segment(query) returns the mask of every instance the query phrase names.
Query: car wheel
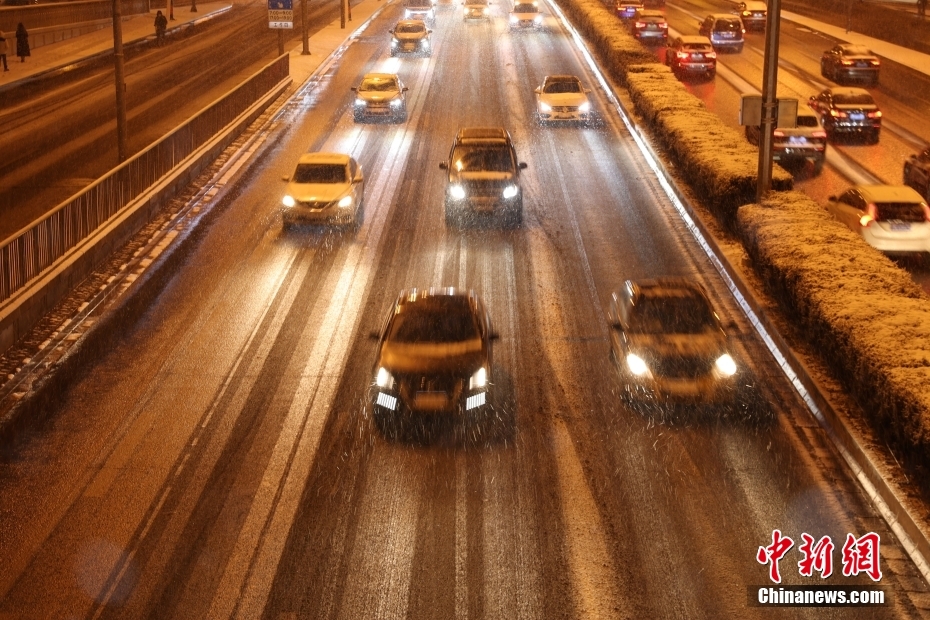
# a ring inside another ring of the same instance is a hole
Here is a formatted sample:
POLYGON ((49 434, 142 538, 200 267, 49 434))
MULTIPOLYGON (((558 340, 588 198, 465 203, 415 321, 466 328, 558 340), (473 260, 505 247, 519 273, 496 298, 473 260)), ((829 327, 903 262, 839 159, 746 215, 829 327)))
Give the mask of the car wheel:
POLYGON ((523 221, 523 211, 522 202, 521 202, 510 209, 506 214, 506 224, 511 228, 518 228, 522 227, 523 221))
POLYGON ((822 60, 821 63, 821 68, 820 70, 822 77, 826 78, 828 77, 827 72, 827 66, 826 62, 822 60))
POLYGON ((874 130, 869 137, 868 143, 873 145, 879 143, 880 137, 880 130, 874 130))
POLYGON ((736 47, 736 53, 741 53, 743 50, 743 45, 738 45, 740 46, 736 47))
MULTIPOLYGON (((911 167, 909 164, 905 164, 903 170, 903 184, 910 185, 911 167)), ((930 189, 930 184, 928 184, 928 189, 930 189)))
POLYGON ((364 222, 365 208, 365 204, 363 198, 359 204, 358 208, 356 209, 355 216, 352 223, 352 228, 357 231, 361 228, 364 222))
POLYGON ((287 232, 292 230, 294 226, 293 222, 292 222, 287 219, 283 219, 282 222, 282 230, 283 232, 287 232))
POLYGON ((454 209, 447 203, 445 205, 445 223, 448 227, 453 228, 457 228, 459 225, 458 217, 454 209))
POLYGON ((712 70, 707 73, 709 81, 710 80, 714 80, 716 75, 716 70, 712 70))
POLYGON ((816 161, 815 160, 814 165, 813 174, 816 176, 821 174, 823 170, 824 164, 824 159, 820 159, 816 161))
POLYGON ((359 112, 354 112, 353 117, 355 122, 357 123, 362 122, 363 117, 362 116, 359 112))

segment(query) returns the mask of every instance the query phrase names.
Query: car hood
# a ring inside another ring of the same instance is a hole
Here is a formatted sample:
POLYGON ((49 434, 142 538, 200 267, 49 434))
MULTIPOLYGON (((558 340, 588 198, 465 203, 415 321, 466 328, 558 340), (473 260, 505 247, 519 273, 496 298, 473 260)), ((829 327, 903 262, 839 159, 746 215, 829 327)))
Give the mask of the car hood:
POLYGON ((400 41, 418 41, 429 38, 426 33, 394 33, 394 38, 400 41))
POLYGON ((630 348, 634 353, 643 353, 666 357, 676 356, 687 357, 705 356, 709 357, 721 354, 726 351, 726 335, 716 331, 709 331, 698 334, 644 334, 628 333, 630 348))
POLYGON ((552 106, 578 106, 589 100, 585 93, 539 93, 539 100, 552 106))
POLYGON ((531 20, 542 14, 538 12, 512 12, 511 15, 520 20, 531 20))
POLYGON ((481 3, 468 3, 466 2, 464 6, 470 10, 474 10, 487 9, 489 5, 481 3))
POLYGON ((381 349, 378 364, 393 373, 437 373, 460 372, 464 374, 470 373, 486 362, 487 356, 480 339, 454 343, 419 343, 411 344, 385 343, 381 349))
POLYGON ((358 98, 368 102, 372 102, 389 101, 396 98, 400 95, 400 91, 387 91, 383 92, 363 91, 356 92, 358 98))
POLYGON ((514 174, 511 172, 487 171, 466 171, 460 172, 453 170, 450 174, 450 179, 454 181, 460 181, 464 182, 473 181, 506 181, 514 178, 514 174))
POLYGON ((306 184, 290 183, 288 186, 288 194, 296 200, 304 202, 327 202, 334 201, 347 194, 350 190, 351 185, 349 183, 339 184, 306 184))

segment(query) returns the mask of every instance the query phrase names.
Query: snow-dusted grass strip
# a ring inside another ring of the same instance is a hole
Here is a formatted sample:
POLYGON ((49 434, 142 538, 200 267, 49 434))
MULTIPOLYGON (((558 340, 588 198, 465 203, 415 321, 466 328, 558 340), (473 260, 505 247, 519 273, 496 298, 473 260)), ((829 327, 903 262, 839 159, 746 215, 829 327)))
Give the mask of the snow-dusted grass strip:
MULTIPOLYGON (((657 61, 655 55, 630 34, 625 25, 599 0, 557 0, 560 7, 570 16, 573 23, 592 45, 602 65, 615 81, 628 87, 635 108, 648 125, 653 135, 669 153, 680 169, 682 175, 701 200, 727 223, 733 223, 738 206, 754 201, 758 162, 758 150, 746 141, 742 134, 724 123, 682 85, 669 69, 657 61)), ((776 165, 773 174, 773 189, 787 190, 793 187, 792 176, 776 165)))
POLYGON ((836 368, 848 388, 856 395, 873 427, 907 453, 912 464, 925 467, 930 453, 930 302, 909 275, 831 216, 808 196, 798 192, 771 193, 762 205, 746 205, 738 210, 738 229, 756 268, 776 296, 791 310, 811 339, 836 368))

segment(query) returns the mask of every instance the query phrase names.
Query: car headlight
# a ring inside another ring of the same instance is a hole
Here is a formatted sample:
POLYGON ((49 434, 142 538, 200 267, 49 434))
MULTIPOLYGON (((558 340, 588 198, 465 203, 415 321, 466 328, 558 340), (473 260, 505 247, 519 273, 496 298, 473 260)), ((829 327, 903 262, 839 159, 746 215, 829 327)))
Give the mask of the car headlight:
POLYGON ((393 389, 395 381, 393 377, 388 370, 383 367, 380 367, 377 372, 375 380, 378 387, 389 389, 393 389))
POLYGON ((398 107, 402 104, 402 100, 399 98, 395 98, 390 101, 390 105, 393 107, 398 107))
POLYGON ((733 376, 737 371, 737 365, 731 356, 725 353, 718 358, 715 362, 715 366, 720 374, 726 377, 733 376))
POLYGON ((394 38, 393 40, 392 38, 391 45, 393 47, 395 47, 399 45, 399 43, 398 39, 394 38))
POLYGON ((366 101, 364 99, 358 98, 355 101, 355 105, 358 106, 364 106, 366 105, 366 101))
POLYGON ((340 199, 337 204, 339 208, 345 208, 350 207, 353 203, 353 199, 351 195, 347 195, 340 199))
POLYGON ((629 353, 626 358, 627 365, 631 373, 637 376, 646 376, 651 374, 647 365, 643 359, 633 353, 629 353))
POLYGON ((430 41, 426 39, 425 39, 421 41, 421 46, 425 48, 429 48, 430 46, 430 41))
POLYGON ((542 23, 542 16, 540 15, 538 15, 534 17, 534 23, 538 24, 542 23))
POLYGON ((518 21, 518 19, 516 15, 511 14, 510 18, 510 22, 513 23, 517 23, 518 21))
POLYGON ((509 185, 504 188, 502 195, 504 199, 510 199, 515 197, 519 193, 519 188, 515 185, 509 185))
POLYGON ((457 200, 461 200, 466 197, 466 193, 464 187, 460 184, 454 184, 449 187, 449 193, 451 197, 457 200))
POLYGON ((590 102, 586 101, 579 105, 579 111, 583 113, 588 113, 590 110, 590 102))
POLYGON ((473 374, 469 381, 469 390, 480 389, 487 387, 487 370, 483 367, 481 367, 473 374))
POLYGON ((287 207, 294 207, 296 203, 295 199, 291 196, 289 195, 285 195, 282 200, 282 203, 287 207))
POLYGON ((486 8, 482 8, 481 10, 481 14, 484 15, 488 14, 487 13, 487 9, 486 8))
POLYGON ((409 19, 411 14, 412 13, 408 10, 405 10, 404 14, 406 19, 409 19))
POLYGON ((540 101, 539 104, 539 110, 542 112, 550 112, 552 108, 551 107, 550 105, 544 102, 540 101))

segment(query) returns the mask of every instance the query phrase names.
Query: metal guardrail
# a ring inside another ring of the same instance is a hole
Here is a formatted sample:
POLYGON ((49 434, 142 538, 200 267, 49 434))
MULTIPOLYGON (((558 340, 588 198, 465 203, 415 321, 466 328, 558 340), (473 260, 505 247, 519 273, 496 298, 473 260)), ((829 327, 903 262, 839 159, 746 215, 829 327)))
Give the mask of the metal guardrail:
MULTIPOLYGON (((15 31, 17 24, 22 22, 28 31, 49 27, 111 19, 113 6, 111 0, 81 0, 83 1, 48 4, 35 4, 24 6, 0 6, 0 30, 9 33, 15 31)), ((121 0, 121 11, 123 16, 149 12, 149 0, 121 0)))
POLYGON ((289 56, 283 55, 172 132, 123 163, 48 214, 0 244, 0 303, 8 299, 100 227, 231 122, 256 101, 289 75, 289 56))

